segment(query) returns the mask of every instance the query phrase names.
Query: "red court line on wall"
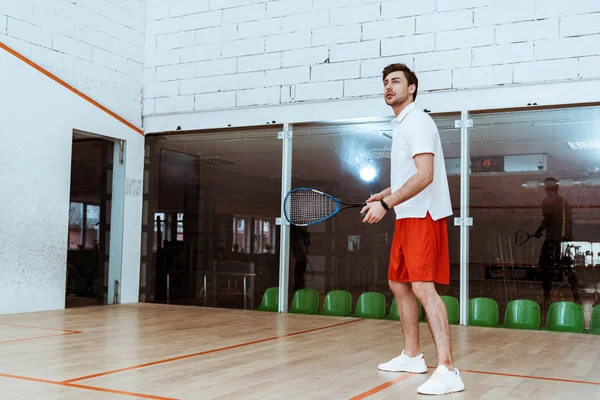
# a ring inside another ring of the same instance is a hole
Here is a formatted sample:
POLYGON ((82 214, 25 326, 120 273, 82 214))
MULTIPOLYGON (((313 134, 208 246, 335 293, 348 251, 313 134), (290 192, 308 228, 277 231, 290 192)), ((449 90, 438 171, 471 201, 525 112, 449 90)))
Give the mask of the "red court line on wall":
POLYGON ((363 319, 354 319, 356 320, 347 321, 335 324, 317 328, 271 337, 238 344, 195 353, 152 362, 105 372, 71 379, 63 381, 65 383, 69 383, 96 378, 117 373, 129 371, 152 366, 176 361, 204 355, 238 348, 279 339, 303 334, 332 328, 357 322, 363 319))
MULTIPOLYGON (((470 373, 510 377, 527 379, 538 380, 551 381, 563 383, 587 384, 590 385, 600 385, 600 382, 556 378, 537 376, 505 373, 489 371, 484 371, 465 369, 459 369, 461 373, 465 372, 470 373)), ((394 379, 350 399, 351 400, 361 400, 371 396, 395 384, 396 383, 408 378, 415 374, 407 373, 394 379)), ((430 369, 435 369, 436 367, 427 366, 430 369)))
POLYGON ((119 394, 120 395, 133 397, 140 398, 158 400, 176 400, 178 399, 164 397, 125 391, 116 390, 84 385, 67 383, 35 378, 0 373, 0 377, 27 381, 68 387, 76 388, 84 390, 95 391, 105 393, 119 394))
POLYGON ((0 41, 0 47, 21 60, 59 84, 77 95, 83 99, 106 113, 143 136, 145 134, 142 130, 107 108, 77 89, 70 85, 60 78, 45 69, 6 45, 0 41))

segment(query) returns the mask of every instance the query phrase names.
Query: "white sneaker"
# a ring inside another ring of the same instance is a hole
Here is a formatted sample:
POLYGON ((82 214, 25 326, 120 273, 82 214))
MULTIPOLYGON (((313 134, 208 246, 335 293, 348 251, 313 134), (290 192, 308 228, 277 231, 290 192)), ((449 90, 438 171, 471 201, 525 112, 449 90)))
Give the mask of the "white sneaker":
POLYGON ((440 365, 436 369, 430 378, 426 382, 419 386, 417 390, 419 394, 436 395, 441 395, 456 392, 463 391, 465 387, 460 376, 458 369, 454 368, 454 371, 449 371, 447 367, 440 365))
POLYGON ((394 358, 388 362, 378 365, 379 370, 394 372, 400 372, 423 373, 427 372, 428 369, 426 363, 425 363, 423 354, 419 354, 418 356, 411 358, 406 355, 403 350, 400 356, 394 358))

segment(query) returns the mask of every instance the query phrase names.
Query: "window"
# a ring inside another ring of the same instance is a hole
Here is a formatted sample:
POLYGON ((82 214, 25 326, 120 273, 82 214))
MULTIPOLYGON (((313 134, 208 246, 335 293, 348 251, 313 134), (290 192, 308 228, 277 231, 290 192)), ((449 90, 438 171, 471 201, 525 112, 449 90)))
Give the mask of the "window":
POLYGON ((177 241, 182 242, 184 239, 184 214, 182 213, 173 214, 159 213, 154 213, 154 233, 155 237, 154 244, 154 250, 157 250, 157 247, 164 247, 165 242, 177 241), (173 225, 171 225, 176 217, 176 231, 174 236, 173 234, 173 225))
POLYGON ((273 242, 272 228, 272 224, 270 221, 262 220, 256 220, 255 223, 254 253, 273 253, 274 249, 273 242))
POLYGON ((244 252, 244 246, 246 238, 246 232, 245 228, 246 224, 244 218, 234 217, 233 222, 233 238, 232 251, 235 253, 240 253, 244 252))
POLYGON ((69 223, 68 246, 69 250, 86 249, 96 249, 99 244, 100 236, 100 230, 99 228, 101 215, 100 214, 100 207, 96 205, 87 204, 79 202, 70 202, 69 223))

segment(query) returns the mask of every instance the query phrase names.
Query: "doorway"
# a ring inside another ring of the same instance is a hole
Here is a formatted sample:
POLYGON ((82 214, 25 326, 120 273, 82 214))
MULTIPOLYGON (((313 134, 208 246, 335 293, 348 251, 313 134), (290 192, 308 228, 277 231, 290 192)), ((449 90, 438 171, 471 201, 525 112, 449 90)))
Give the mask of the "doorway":
POLYGON ((110 209, 112 193, 112 179, 114 151, 114 142, 86 134, 74 132, 72 146, 71 172, 67 264, 66 293, 65 307, 69 308, 107 304, 108 294, 108 287, 110 224, 110 209))

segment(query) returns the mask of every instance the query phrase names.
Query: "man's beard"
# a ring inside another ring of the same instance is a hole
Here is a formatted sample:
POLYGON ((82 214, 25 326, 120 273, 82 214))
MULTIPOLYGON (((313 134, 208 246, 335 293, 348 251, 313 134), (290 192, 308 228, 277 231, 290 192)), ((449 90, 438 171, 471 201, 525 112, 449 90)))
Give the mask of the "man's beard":
POLYGON ((391 98, 385 98, 386 104, 392 107, 401 105, 402 104, 406 101, 407 97, 402 98, 396 95, 395 95, 391 98))

